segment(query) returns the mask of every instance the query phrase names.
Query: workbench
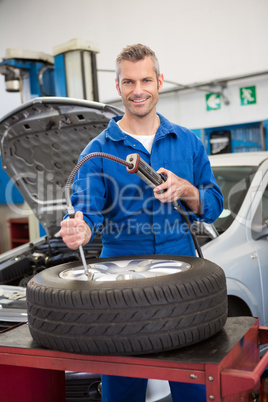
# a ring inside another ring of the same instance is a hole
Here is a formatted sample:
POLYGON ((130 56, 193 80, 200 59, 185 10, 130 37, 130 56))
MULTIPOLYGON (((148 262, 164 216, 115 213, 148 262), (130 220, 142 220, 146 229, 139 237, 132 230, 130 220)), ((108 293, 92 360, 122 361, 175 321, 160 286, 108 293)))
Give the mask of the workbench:
POLYGON ((258 319, 250 317, 227 318, 226 324, 220 332, 207 340, 191 346, 159 354, 126 357, 116 356, 100 356, 82 355, 51 350, 40 347, 31 337, 27 322, 0 333, 0 402, 65 402, 65 371, 87 372, 102 374, 159 379, 202 384, 206 384, 207 396, 207 401, 233 401, 248 400, 243 398, 259 386, 260 377, 268 364, 268 351, 260 360, 259 344, 268 343, 268 328, 260 327, 258 319))

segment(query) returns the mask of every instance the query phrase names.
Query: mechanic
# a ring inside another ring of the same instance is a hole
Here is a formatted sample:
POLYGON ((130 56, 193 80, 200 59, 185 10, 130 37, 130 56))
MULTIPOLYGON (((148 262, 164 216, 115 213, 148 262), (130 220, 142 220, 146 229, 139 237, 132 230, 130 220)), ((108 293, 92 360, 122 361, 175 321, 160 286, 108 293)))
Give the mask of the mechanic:
MULTIPOLYGON (((223 197, 212 173, 209 161, 202 142, 190 130, 170 122, 156 111, 159 94, 163 86, 163 74, 160 74, 158 61, 154 52, 146 46, 138 44, 125 47, 116 59, 116 88, 122 99, 125 109, 124 115, 113 117, 106 129, 89 143, 81 154, 80 159, 91 152, 105 152, 125 160, 130 153, 139 153, 141 158, 166 177, 166 181, 153 190, 136 175, 129 174, 125 167, 107 159, 97 158, 91 159, 84 164, 77 173, 73 186, 72 203, 76 212, 74 219, 67 218, 62 221, 60 234, 68 247, 74 249, 91 241, 97 230, 101 232, 103 247, 101 257, 127 256, 133 254, 137 255, 164 254, 196 256, 194 245, 185 221, 172 206, 173 201, 179 200, 191 220, 203 220, 211 224, 220 214, 223 207, 223 197)), ((146 395, 147 379, 142 379, 104 375, 102 379, 102 402, 145 402, 146 395)), ((206 401, 205 385, 170 382, 173 401, 206 401)))

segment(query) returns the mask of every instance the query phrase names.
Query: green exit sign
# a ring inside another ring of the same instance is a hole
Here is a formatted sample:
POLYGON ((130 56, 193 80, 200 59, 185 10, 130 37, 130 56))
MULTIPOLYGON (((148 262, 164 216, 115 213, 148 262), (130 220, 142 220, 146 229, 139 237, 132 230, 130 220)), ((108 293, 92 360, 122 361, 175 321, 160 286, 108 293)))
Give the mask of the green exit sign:
POLYGON ((215 110, 219 110, 221 107, 221 94, 217 93, 209 93, 207 94, 206 95, 206 107, 207 111, 215 110))
POLYGON ((240 88, 240 101, 242 106, 245 105, 257 104, 256 103, 256 86, 250 86, 248 87, 244 87, 240 88))

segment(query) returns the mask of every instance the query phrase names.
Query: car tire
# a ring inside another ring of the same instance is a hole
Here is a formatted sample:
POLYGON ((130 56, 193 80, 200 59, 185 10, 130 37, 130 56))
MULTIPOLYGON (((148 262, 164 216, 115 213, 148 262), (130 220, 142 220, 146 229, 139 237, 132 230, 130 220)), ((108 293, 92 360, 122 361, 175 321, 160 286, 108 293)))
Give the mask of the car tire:
MULTIPOLYGON (((42 346, 52 349, 75 353, 101 355, 133 355, 167 351, 193 344, 207 339, 222 329, 226 321, 228 308, 225 274, 219 266, 207 260, 195 257, 177 256, 162 256, 160 257, 189 263, 189 270, 153 278, 96 282, 92 280, 85 281, 62 279, 61 274, 63 270, 76 268, 77 263, 70 263, 47 269, 39 273, 30 280, 27 286, 27 305, 29 329, 33 338, 42 346)), ((114 257, 112 261, 147 258, 159 261, 159 256, 114 257)), ((102 259, 90 260, 90 264, 108 261, 112 259, 104 258, 102 259)))

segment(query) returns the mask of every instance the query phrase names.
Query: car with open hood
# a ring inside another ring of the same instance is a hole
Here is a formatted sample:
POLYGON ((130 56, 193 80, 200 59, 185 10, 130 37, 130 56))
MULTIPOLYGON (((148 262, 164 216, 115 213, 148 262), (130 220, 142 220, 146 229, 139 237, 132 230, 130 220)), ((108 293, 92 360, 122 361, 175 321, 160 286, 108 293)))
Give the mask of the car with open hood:
MULTIPOLYGON (((8 326, 15 322, 26 320, 23 310, 25 306, 22 296, 28 279, 42 270, 62 263, 79 260, 79 253, 67 248, 58 234, 61 221, 66 212, 66 203, 64 193, 66 181, 71 171, 76 164, 80 153, 90 140, 106 128, 111 117, 121 113, 118 109, 99 103, 63 98, 38 98, 21 106, 2 119, 0 125, 1 153, 2 167, 11 179, 39 221, 45 235, 30 242, 0 255, 0 293, 6 300, 1 310, 2 327, 8 326), (7 286, 17 286, 11 289, 7 286)), ((102 247, 100 236, 96 236, 93 242, 88 246, 84 248, 86 258, 95 258, 99 256, 102 247)), ((5 188, 7 199, 11 208, 13 207, 12 188, 5 188)))

